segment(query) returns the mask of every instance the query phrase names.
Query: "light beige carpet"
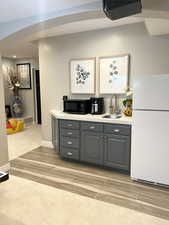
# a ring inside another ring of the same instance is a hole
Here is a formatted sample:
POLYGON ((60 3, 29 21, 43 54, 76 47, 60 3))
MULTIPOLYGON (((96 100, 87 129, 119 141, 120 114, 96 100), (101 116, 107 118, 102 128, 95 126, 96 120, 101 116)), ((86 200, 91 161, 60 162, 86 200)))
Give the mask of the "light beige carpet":
POLYGON ((128 209, 111 204, 99 201, 60 190, 28 180, 12 176, 11 176, 9 181, 0 184, 0 224, 3 225, 169 225, 169 221, 154 217, 128 209))
POLYGON ((12 160, 34 149, 40 146, 41 144, 41 126, 39 125, 32 125, 32 126, 25 128, 25 130, 16 134, 8 135, 8 144, 9 160, 12 160))

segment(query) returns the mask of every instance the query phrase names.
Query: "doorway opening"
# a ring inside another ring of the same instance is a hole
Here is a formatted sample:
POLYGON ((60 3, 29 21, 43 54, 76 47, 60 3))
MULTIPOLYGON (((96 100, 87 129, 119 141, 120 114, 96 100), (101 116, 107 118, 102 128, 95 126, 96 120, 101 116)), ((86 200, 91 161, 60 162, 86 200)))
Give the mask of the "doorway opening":
POLYGON ((40 147, 41 143, 41 125, 42 121, 41 116, 41 106, 40 83, 40 74, 38 62, 37 58, 29 59, 18 59, 8 58, 2 57, 2 68, 4 80, 5 103, 6 119, 6 131, 8 135, 8 143, 9 159, 10 161, 36 148, 40 147), (15 83, 17 91, 14 91, 14 83, 15 83), (18 69, 18 64, 20 67, 20 72, 18 69), (17 89, 17 85, 20 87, 17 89))
POLYGON ((40 73, 39 69, 36 69, 33 71, 34 75, 34 99, 35 107, 34 105, 35 109, 34 111, 35 113, 35 117, 36 123, 40 125, 42 123, 41 108, 41 98, 40 83, 40 73))

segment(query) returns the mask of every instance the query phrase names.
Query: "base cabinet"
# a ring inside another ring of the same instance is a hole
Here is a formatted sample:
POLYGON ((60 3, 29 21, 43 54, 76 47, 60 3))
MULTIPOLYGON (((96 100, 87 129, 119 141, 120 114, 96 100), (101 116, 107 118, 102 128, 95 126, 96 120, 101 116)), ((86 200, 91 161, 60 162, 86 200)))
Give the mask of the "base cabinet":
POLYGON ((52 133, 52 143, 55 149, 57 149, 57 139, 58 139, 57 135, 58 127, 58 123, 57 118, 56 120, 54 116, 52 116, 51 119, 52 133))
POLYGON ((81 161, 89 162, 94 163, 100 165, 104 164, 103 163, 103 152, 104 144, 103 135, 98 134, 94 132, 83 131, 81 135, 81 152, 80 150, 81 161))
MULTIPOLYGON (((130 163, 131 141, 131 125, 115 124, 108 124, 88 122, 79 121, 59 120, 59 152, 61 157, 86 162, 118 169, 126 171, 130 171, 130 163)), ((56 131, 54 128, 57 121, 53 120, 53 142, 55 145, 56 131)))
POLYGON ((104 149, 104 165, 107 166, 111 167, 125 170, 129 171, 130 167, 130 137, 126 136, 114 135, 107 135, 105 136, 104 149))

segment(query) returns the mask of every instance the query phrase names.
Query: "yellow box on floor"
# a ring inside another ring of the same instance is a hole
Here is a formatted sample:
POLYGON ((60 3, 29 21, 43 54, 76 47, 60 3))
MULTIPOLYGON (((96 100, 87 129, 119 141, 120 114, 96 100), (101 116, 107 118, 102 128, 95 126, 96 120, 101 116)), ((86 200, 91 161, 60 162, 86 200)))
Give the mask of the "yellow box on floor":
POLYGON ((10 119, 8 122, 11 124, 12 128, 7 128, 7 134, 12 134, 22 131, 24 128, 24 122, 20 120, 10 119))

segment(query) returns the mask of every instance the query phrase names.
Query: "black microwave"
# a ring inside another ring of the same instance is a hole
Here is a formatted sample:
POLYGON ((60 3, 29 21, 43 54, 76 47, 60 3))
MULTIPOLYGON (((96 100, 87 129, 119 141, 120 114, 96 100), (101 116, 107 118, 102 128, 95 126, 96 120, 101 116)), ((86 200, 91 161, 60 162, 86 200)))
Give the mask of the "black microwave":
POLYGON ((64 99, 64 112, 74 114, 87 114, 91 112, 91 104, 89 99, 64 99))

